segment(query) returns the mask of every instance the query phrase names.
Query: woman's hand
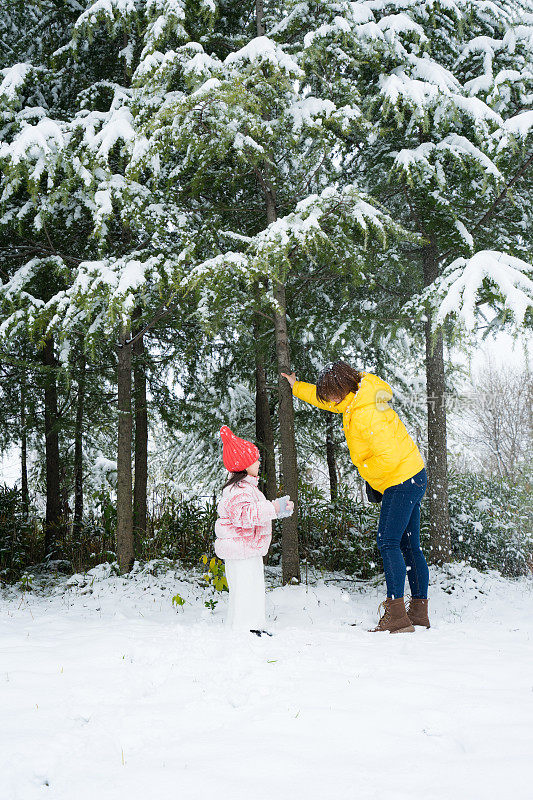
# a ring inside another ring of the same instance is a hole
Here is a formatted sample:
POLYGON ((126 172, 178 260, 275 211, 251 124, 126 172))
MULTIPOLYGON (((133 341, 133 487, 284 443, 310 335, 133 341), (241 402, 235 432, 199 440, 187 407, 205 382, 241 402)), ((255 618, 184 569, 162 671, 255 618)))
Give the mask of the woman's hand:
POLYGON ((282 372, 281 375, 287 379, 292 389, 293 386, 296 381, 296 377, 294 372, 293 371, 290 375, 282 372))

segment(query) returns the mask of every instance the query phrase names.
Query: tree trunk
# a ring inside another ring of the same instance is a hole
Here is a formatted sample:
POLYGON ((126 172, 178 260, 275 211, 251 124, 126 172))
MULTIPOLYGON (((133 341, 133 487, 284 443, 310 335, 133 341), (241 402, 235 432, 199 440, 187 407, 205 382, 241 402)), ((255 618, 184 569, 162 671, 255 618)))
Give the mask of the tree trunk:
POLYGON ((27 440, 26 417, 26 374, 24 370, 21 377, 20 396, 20 414, 21 436, 21 495, 22 513, 25 519, 29 516, 29 493, 28 484, 27 461, 27 440))
POLYGON ((132 352, 132 345, 125 343, 129 337, 129 329, 124 329, 117 349, 118 359, 118 435, 117 458, 117 558, 121 571, 129 571, 133 565, 134 557, 132 491, 132 460, 131 456, 132 438, 131 390, 132 378, 131 372, 132 352))
POLYGON ((334 437, 334 414, 331 412, 326 412, 326 453, 329 476, 330 484, 330 495, 332 503, 336 501, 338 496, 338 485, 336 463, 334 437))
MULTIPOLYGON (((282 520, 282 580, 284 584, 300 580, 298 529, 298 478, 294 423, 294 411, 292 391, 288 381, 281 376, 281 372, 291 373, 291 363, 286 310, 286 299, 285 284, 275 280, 273 293, 280 309, 274 313, 274 320, 278 376, 281 466, 283 489, 284 494, 289 494, 294 503, 294 514, 282 520)), ((274 191, 264 182, 263 186, 265 191, 267 224, 271 224, 277 217, 274 191)))
MULTIPOLYGON (((426 361, 426 380, 428 423, 428 485, 427 494, 429 510, 430 544, 430 558, 433 563, 439 564, 449 560, 451 553, 448 494, 446 411, 444 353, 442 329, 432 336, 431 329, 431 316, 428 309, 425 327, 426 361)), ((431 284, 438 275, 438 263, 433 245, 424 249, 423 259, 425 287, 431 284)))
POLYGON ((60 464, 58 426, 58 408, 56 374, 55 370, 56 366, 53 340, 51 335, 45 342, 42 352, 42 359, 46 368, 44 378, 45 388, 44 395, 45 417, 45 448, 46 470, 46 506, 45 529, 45 557, 56 557, 59 553, 58 540, 61 532, 60 464))
MULTIPOLYGON (((261 454, 260 488, 269 500, 274 500, 277 495, 277 484, 274 436, 267 386, 264 360, 259 341, 262 327, 258 318, 255 314, 253 326, 254 332, 256 377, 256 438, 261 454)), ((260 304, 260 297, 259 284, 255 285, 255 295, 258 308, 260 304)))
POLYGON ((289 494, 294 503, 294 514, 282 521, 282 579, 284 584, 295 581, 300 581, 299 550, 298 543, 298 476, 294 421, 294 411, 292 391, 288 381, 281 376, 281 372, 291 373, 291 364, 287 325, 285 284, 276 282, 274 288, 274 296, 281 310, 275 313, 275 327, 278 373, 279 407, 281 458, 281 468, 284 494, 289 494))
POLYGON ((133 369, 134 379, 135 442, 134 446, 135 460, 135 474, 133 508, 134 542, 135 557, 140 558, 143 542, 146 536, 147 514, 148 424, 146 389, 146 370, 144 358, 145 349, 142 335, 133 345, 134 371, 133 369))
POLYGON ((74 469, 74 509, 73 530, 75 538, 79 533, 82 527, 83 511, 83 426, 86 376, 86 362, 84 354, 82 352, 79 359, 79 370, 75 428, 74 469))
POLYGON ((260 480, 261 489, 269 500, 274 500, 277 495, 277 484, 274 445, 274 436, 268 394, 266 387, 266 375, 263 361, 260 355, 256 351, 256 437, 262 457, 261 476, 260 480))
POLYGON ((264 0, 256 0, 256 25, 257 37, 265 36, 264 17, 264 0))

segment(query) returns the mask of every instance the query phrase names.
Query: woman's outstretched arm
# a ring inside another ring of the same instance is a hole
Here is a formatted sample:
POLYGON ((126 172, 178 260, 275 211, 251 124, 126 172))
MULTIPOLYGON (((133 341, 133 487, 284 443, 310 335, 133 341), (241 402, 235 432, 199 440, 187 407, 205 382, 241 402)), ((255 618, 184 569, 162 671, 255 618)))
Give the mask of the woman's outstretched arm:
POLYGON ((297 380, 294 372, 289 375, 285 373, 280 374, 286 378, 292 387, 293 395, 304 401, 321 409, 337 413, 342 413, 342 411, 335 402, 325 402, 318 400, 316 393, 316 385, 297 380))

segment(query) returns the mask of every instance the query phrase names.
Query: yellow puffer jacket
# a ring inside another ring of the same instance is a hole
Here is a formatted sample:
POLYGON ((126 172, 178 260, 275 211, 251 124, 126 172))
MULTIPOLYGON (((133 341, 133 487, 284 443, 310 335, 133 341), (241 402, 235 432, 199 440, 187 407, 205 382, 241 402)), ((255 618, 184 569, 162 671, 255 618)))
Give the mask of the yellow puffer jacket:
POLYGON ((425 465, 419 450, 396 413, 388 404, 393 395, 391 387, 384 381, 374 374, 364 372, 357 393, 350 392, 339 404, 331 402, 320 402, 317 398, 315 385, 299 381, 294 382, 293 395, 321 409, 343 414, 343 427, 352 460, 362 477, 375 489, 382 492, 389 487, 400 483, 417 474, 425 465))

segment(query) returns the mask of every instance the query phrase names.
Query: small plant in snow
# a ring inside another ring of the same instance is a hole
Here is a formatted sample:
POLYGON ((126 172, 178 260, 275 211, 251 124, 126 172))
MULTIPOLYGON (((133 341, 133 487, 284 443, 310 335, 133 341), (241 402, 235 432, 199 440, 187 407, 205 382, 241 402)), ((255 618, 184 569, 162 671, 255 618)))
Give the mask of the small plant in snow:
POLYGON ((33 586, 32 582, 33 582, 34 575, 29 573, 25 572, 22 576, 20 580, 19 585, 22 591, 23 592, 27 592, 32 590, 33 586))
MULTIPOLYGON (((215 591, 218 592, 228 591, 228 586, 225 574, 225 566, 223 561, 213 556, 209 561, 209 567, 208 572, 204 573, 203 578, 209 586, 212 586, 215 591)), ((204 554, 200 559, 203 564, 207 566, 208 562, 208 556, 204 554)))
POLYGON ((219 600, 215 598, 216 594, 225 591, 229 591, 227 581, 225 574, 225 566, 223 561, 215 557, 209 558, 205 553, 200 560, 205 566, 208 566, 208 571, 203 574, 203 579, 212 590, 213 596, 204 602, 205 607, 213 612, 219 600))

